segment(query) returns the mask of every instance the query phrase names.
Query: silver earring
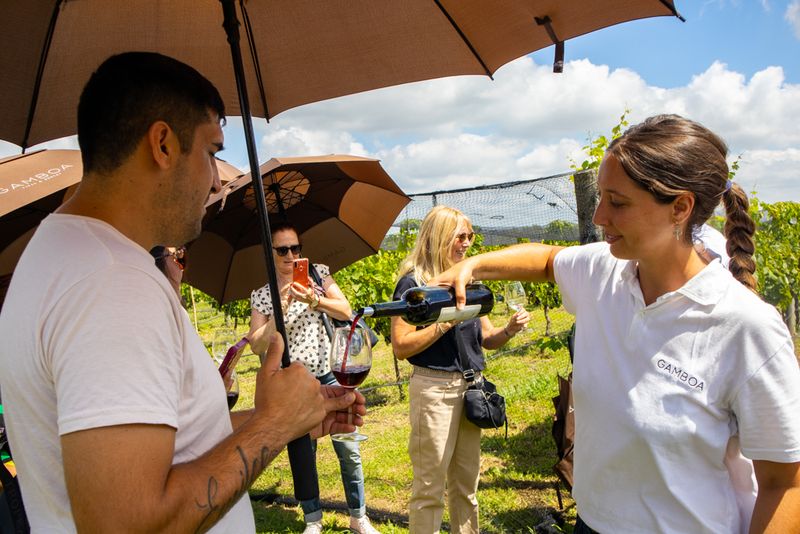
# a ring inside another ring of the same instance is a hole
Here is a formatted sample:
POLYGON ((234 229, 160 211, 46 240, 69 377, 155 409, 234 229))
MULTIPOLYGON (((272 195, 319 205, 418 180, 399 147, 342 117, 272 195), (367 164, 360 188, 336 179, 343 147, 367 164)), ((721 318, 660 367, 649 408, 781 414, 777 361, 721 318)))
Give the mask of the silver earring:
POLYGON ((677 241, 681 241, 682 231, 680 227, 680 226, 676 224, 674 228, 674 232, 673 233, 676 240, 677 241))

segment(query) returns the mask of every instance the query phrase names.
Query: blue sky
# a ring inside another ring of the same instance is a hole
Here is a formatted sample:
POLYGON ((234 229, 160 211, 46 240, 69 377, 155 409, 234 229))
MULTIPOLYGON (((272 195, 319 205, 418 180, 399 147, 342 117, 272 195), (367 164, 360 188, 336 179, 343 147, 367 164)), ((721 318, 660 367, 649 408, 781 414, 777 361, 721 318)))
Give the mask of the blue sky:
MULTIPOLYGON (((685 24, 672 17, 649 18, 618 26, 577 38, 566 45, 566 58, 589 58, 593 63, 629 68, 635 71, 650 84, 668 88, 686 85, 694 74, 704 71, 716 60, 726 63, 730 69, 750 77, 767 66, 778 65, 783 67, 787 83, 800 83, 800 43, 785 15, 790 1, 730 0, 677 0, 678 11, 686 18, 685 24)), ((533 54, 537 62, 546 63, 552 60, 552 49, 533 54)))
MULTIPOLYGON (((687 22, 668 17, 636 21, 608 28, 567 42, 564 74, 552 74, 553 47, 511 62, 497 71, 492 82, 486 77, 465 76, 404 85, 311 104, 281 113, 268 124, 263 119, 254 121, 260 162, 279 156, 345 153, 378 158, 392 177, 409 193, 535 178, 568 171, 570 162, 583 160, 581 149, 588 137, 608 133, 626 108, 632 124, 656 113, 678 113, 707 125, 730 144, 730 161, 741 158, 737 181, 766 201, 800 200, 800 60, 800 0, 675 0, 687 22)), ((227 150, 221 156, 245 171, 248 167, 240 120, 232 116, 225 130, 227 150)), ((77 147, 73 138, 47 144, 59 147, 77 147)), ((15 147, 0 144, 0 156, 15 152, 15 147)))

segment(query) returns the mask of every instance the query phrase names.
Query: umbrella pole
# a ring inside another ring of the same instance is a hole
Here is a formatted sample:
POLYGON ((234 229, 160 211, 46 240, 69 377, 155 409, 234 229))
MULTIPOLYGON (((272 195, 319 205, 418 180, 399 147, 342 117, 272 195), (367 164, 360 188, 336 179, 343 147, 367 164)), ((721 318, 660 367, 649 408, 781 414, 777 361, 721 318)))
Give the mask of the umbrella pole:
MULTIPOLYGON (((284 348, 282 363, 285 368, 290 364, 289 344, 286 336, 276 272, 272 256, 272 243, 262 177, 260 172, 245 79, 240 46, 239 27, 234 0, 221 0, 224 17, 223 24, 231 50, 231 55, 236 82, 254 191, 260 222, 261 237, 267 270, 276 329, 283 336, 284 348)), ((309 435, 307 434, 287 444, 288 453, 293 477, 295 497, 298 501, 308 500, 319 496, 319 490, 315 456, 309 435)))
POLYGON ((197 320, 196 305, 193 289, 193 287, 189 285, 190 289, 190 295, 193 313, 194 323, 195 330, 199 333, 197 320))

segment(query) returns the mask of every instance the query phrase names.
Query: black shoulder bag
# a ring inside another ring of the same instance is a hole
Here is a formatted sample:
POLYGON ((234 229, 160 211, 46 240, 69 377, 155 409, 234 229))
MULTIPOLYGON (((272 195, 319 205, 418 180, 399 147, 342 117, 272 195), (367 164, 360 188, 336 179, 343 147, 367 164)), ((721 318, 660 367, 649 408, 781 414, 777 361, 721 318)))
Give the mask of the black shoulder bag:
MULTIPOLYGON (((339 320, 334 318, 329 318, 327 314, 320 311, 320 312, 324 327, 329 338, 332 340, 333 336, 333 329, 331 322, 331 320, 336 327, 346 326, 350 326, 352 323, 348 321, 339 320)), ((375 332, 367 325, 363 318, 359 318, 358 325, 362 328, 366 330, 369 338, 370 346, 373 347, 379 342, 379 338, 375 332)), ((309 263, 309 273, 315 283, 322 289, 322 280, 313 263, 309 263)))
POLYGON ((465 415, 468 420, 477 426, 484 429, 493 428, 499 428, 504 425, 506 439, 508 426, 507 422, 505 401, 504 397, 497 392, 496 386, 483 376, 476 383, 475 373, 468 362, 463 338, 460 329, 454 333, 456 339, 458 352, 464 378, 469 385, 464 394, 464 405, 465 415))

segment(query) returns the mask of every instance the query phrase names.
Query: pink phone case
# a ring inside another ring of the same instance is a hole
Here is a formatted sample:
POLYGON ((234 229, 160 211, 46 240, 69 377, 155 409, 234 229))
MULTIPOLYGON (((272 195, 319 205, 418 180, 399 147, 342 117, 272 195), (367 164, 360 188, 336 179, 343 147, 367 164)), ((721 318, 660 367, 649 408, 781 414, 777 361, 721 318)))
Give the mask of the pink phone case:
POLYGON ((230 368, 234 367, 243 353, 245 348, 249 341, 245 336, 242 339, 228 349, 225 357, 219 367, 220 374, 224 377, 230 368))

